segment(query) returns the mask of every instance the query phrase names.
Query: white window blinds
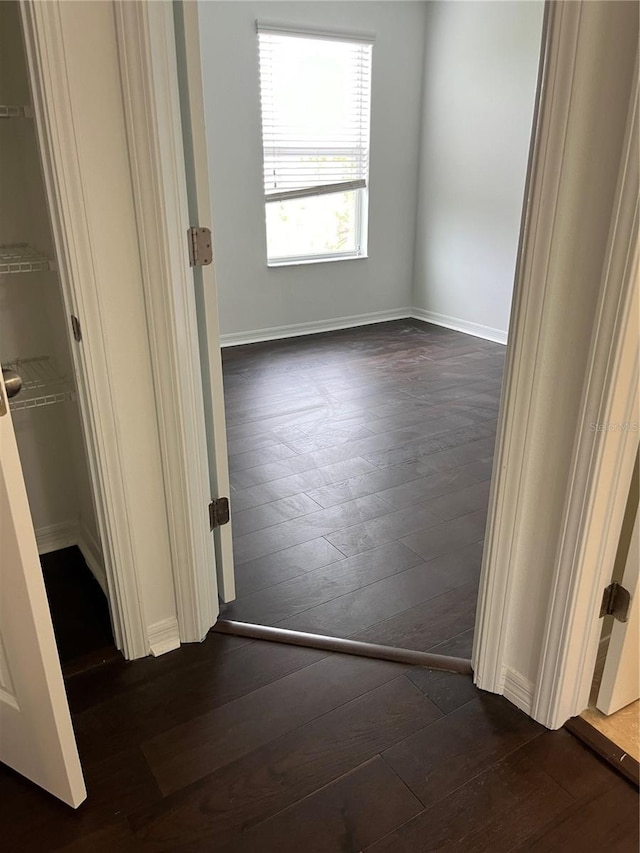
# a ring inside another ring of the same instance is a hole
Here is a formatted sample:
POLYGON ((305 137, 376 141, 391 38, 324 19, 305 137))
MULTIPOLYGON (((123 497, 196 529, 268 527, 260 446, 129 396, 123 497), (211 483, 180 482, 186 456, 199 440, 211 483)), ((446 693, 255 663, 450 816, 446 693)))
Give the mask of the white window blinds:
POLYGON ((330 34, 303 33, 278 30, 258 22, 259 56, 262 115, 265 201, 276 201, 361 188, 368 184, 369 154, 372 43, 370 38, 357 39, 330 34))

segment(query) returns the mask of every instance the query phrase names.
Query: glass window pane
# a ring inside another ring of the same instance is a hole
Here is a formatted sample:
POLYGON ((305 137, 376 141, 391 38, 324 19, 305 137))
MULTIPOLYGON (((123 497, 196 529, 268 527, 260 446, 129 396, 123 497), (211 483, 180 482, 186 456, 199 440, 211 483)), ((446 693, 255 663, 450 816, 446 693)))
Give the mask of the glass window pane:
POLYGON ((354 253, 358 252, 357 196, 360 190, 275 202, 266 203, 267 257, 271 259, 342 253, 354 253))

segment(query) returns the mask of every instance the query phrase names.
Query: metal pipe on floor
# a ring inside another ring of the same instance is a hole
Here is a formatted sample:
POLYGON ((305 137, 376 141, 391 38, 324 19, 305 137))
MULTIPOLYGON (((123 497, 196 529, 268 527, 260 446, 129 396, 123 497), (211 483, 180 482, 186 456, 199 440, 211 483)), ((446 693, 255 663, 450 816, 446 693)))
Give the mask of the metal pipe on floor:
POLYGON ((254 639, 300 646, 388 661, 467 675, 471 675, 473 671, 469 660, 455 657, 352 640, 267 626, 220 619, 212 629, 216 633, 234 635, 254 639))

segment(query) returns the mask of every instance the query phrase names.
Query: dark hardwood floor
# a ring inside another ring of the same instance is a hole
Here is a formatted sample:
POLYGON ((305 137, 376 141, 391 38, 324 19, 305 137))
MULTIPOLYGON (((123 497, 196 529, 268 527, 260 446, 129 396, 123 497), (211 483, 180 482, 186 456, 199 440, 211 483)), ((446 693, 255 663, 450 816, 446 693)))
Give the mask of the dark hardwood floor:
MULTIPOLYGON (((6 853, 120 853, 158 851, 218 853, 329 853, 452 851, 534 851, 632 853, 638 849, 638 794, 624 779, 565 731, 547 732, 502 698, 477 692, 469 677, 271 643, 250 642, 211 633, 204 643, 187 646, 158 659, 112 663, 66 680, 89 798, 76 812, 0 765, 0 831, 6 853)), ((445 650, 456 651, 468 641, 458 636, 445 650)))
POLYGON ((417 321, 405 320, 280 341, 227 348, 223 354, 232 493, 231 499, 238 598, 222 611, 225 618, 389 644, 426 651, 471 629, 474 619, 504 357, 504 346, 417 321))
POLYGON ((84 559, 78 547, 74 546, 47 553, 40 558, 59 656, 65 673, 69 673, 119 656, 114 642, 107 599, 84 559))
MULTIPOLYGON (((427 851, 577 853, 635 853, 638 848, 638 797, 634 788, 567 731, 548 732, 502 698, 480 693, 466 676, 212 633, 202 644, 186 645, 166 656, 127 663, 121 659, 68 678, 66 684, 88 790, 88 801, 75 812, 0 765, 0 836, 8 853, 161 853, 420 853, 427 851)), ((237 616, 469 657, 502 352, 493 345, 412 323, 396 324, 231 352, 226 354, 241 598, 230 610, 237 616)))

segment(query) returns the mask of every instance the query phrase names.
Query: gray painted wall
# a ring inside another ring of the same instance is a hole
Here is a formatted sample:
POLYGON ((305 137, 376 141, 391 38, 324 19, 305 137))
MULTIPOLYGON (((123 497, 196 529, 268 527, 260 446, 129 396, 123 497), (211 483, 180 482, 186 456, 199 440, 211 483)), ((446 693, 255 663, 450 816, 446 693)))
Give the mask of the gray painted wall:
POLYGON ((405 308, 411 304, 420 125, 420 112, 426 4, 419 2, 205 2, 199 7, 206 116, 212 186, 214 236, 222 334, 236 333, 405 308), (266 263, 258 68, 255 22, 256 18, 377 32, 373 53, 372 112, 368 258, 268 269, 266 263))
POLYGON ((235 336, 302 324, 319 325, 335 319, 416 310, 420 316, 445 315, 463 328, 506 340, 536 83, 543 2, 410 2, 216 2, 199 5, 205 101, 213 200, 213 223, 222 335, 235 336), (255 21, 258 17, 279 21, 377 32, 373 55, 372 120, 368 258, 269 269, 266 264, 258 68, 255 21))
POLYGON ((480 326, 479 332, 506 339, 511 302, 540 49, 543 3, 537 2, 429 2, 427 12, 418 213, 416 227, 414 305, 426 311, 458 320, 460 326, 480 326))

